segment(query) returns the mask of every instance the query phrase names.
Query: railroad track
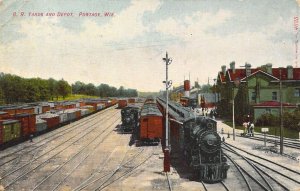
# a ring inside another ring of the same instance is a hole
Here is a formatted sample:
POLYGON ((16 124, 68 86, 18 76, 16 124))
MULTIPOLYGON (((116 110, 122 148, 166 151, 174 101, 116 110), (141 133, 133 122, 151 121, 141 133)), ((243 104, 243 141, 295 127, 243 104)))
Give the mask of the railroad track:
MULTIPOLYGON (((74 154, 66 161, 62 164, 64 165, 73 160, 76 156, 80 155, 81 152, 82 154, 85 148, 95 142, 94 141, 94 140, 103 134, 107 129, 101 129, 99 130, 95 124, 94 126, 90 126, 89 130, 80 135, 80 137, 75 139, 76 140, 71 140, 71 138, 64 142, 65 143, 69 143, 69 144, 65 146, 57 152, 53 153, 54 154, 47 153, 47 152, 39 156, 27 163, 6 174, 2 175, 2 179, 1 182, 5 189, 12 187, 14 184, 29 174, 33 172, 35 172, 45 166, 52 161, 59 157, 60 153, 61 154, 69 148, 75 147, 77 142, 85 140, 86 141, 90 140, 87 145, 86 143, 83 147, 79 147, 79 151, 78 151, 74 154), (41 161, 37 160, 39 159, 43 159, 41 161), (33 164, 34 161, 34 166, 33 164), (11 180, 13 181, 8 181, 11 180)), ((49 175, 37 184, 33 189, 34 190, 36 189, 49 178, 56 173, 56 169, 49 177, 49 175)), ((118 121, 119 117, 114 121, 114 122, 118 121)), ((75 149, 74 148, 71 150, 73 151, 75 149)), ((115 115, 118 113, 116 111, 115 115)), ((61 168, 62 165, 58 167, 61 168)), ((103 120, 105 119, 104 117, 103 120)), ((58 149, 54 150, 55 151, 58 149)))
POLYGON ((85 189, 86 190, 93 190, 95 191, 102 190, 110 186, 120 180, 129 176, 133 173, 135 172, 135 170, 141 166, 151 158, 153 154, 153 149, 148 148, 145 150, 143 149, 136 152, 133 156, 127 157, 128 156, 127 151, 123 157, 123 158, 119 164, 114 166, 114 169, 103 171, 92 181, 91 181, 87 184, 83 186, 79 186, 72 191, 77 191, 85 189))
MULTIPOLYGON (((298 141, 294 140, 295 141, 288 140, 284 140, 284 146, 292 148, 299 150, 300 150, 300 143, 298 141)), ((266 142, 275 144, 275 140, 277 143, 278 145, 279 143, 279 139, 275 138, 271 139, 270 138, 266 138, 266 142)), ((260 141, 264 141, 264 140, 263 136, 258 137, 256 136, 254 137, 247 137, 247 138, 260 141)), ((240 137, 242 137, 241 135, 240 137)))
POLYGON ((93 154, 103 141, 113 132, 114 128, 119 122, 119 118, 118 118, 105 129, 104 129, 100 135, 96 137, 96 139, 90 141, 87 145, 82 148, 74 155, 58 167, 50 174, 46 177, 39 183, 36 185, 32 191, 37 190, 57 190, 60 185, 63 184, 66 179, 84 162, 89 156, 93 154), (56 183, 56 184, 53 189, 52 187, 51 189, 48 185, 43 186, 42 184, 46 184, 44 183, 47 182, 51 183, 51 186, 56 183), (71 169, 71 171, 64 175, 64 173, 68 171, 68 169, 71 169), (91 146, 92 147, 91 149, 87 149, 91 146), (78 162, 76 159, 79 158, 78 162))
MULTIPOLYGON (((64 136, 61 142, 55 145, 56 144, 51 145, 49 149, 47 150, 43 150, 43 154, 40 155, 35 158, 31 158, 26 161, 34 161, 48 154, 48 152, 50 152, 54 150, 52 149, 56 149, 61 146, 62 146, 78 136, 82 132, 84 132, 86 136, 89 133, 87 132, 93 131, 98 123, 103 121, 110 117, 111 114, 109 113, 106 115, 101 117, 104 117, 98 120, 99 121, 93 122, 89 127, 91 128, 87 128, 85 125, 83 128, 88 129, 90 130, 86 132, 81 129, 79 129, 79 133, 77 132, 75 132, 75 134, 68 138, 69 137, 64 136)), ((36 150, 38 149, 36 147, 27 151, 22 153, 22 155, 14 156, 9 160, 2 163, 2 170, 3 171, 0 176, 2 178, 4 178, 8 171, 10 172, 15 170, 11 168, 17 168, 17 163, 9 164, 13 162, 17 159, 20 160, 21 156, 23 158, 25 157, 26 159, 26 154, 28 155, 29 153, 33 151, 40 152, 40 151, 44 145, 45 146, 49 146, 44 143, 38 147, 40 150, 36 150), (7 166, 3 167, 5 164, 7 166)), ((30 162, 25 163, 26 164, 21 164, 19 165, 23 166, 30 162)), ((114 114, 118 113, 119 112, 114 112, 114 114)), ((85 124, 88 125, 89 125, 89 123, 85 124)))
MULTIPOLYGON (((35 141, 26 146, 19 149, 13 151, 0 157, 0 167, 4 165, 5 164, 17 159, 19 157, 13 156, 18 153, 22 153, 18 155, 23 155, 24 150, 28 149, 30 149, 25 152, 27 153, 35 150, 50 142, 55 140, 73 131, 78 130, 78 125, 80 129, 80 126, 86 122, 91 122, 95 120, 101 115, 108 112, 108 111, 112 110, 112 108, 108 108, 108 109, 103 110, 93 115, 87 117, 65 126, 64 128, 60 128, 54 131, 52 131, 42 136, 37 137, 41 140, 35 141), (37 145, 39 146, 34 146, 37 145), (10 159, 5 159, 8 158, 10 159)), ((37 140, 37 139, 38 138, 34 139, 37 140)))
POLYGON ((300 172, 294 170, 259 156, 253 154, 226 143, 225 142, 223 148, 225 152, 226 150, 225 156, 230 160, 232 164, 237 170, 241 176, 244 181, 244 186, 249 190, 289 190, 299 188, 300 184, 300 172))
POLYGON ((203 187, 203 189, 206 191, 210 191, 211 189, 211 191, 215 190, 222 191, 222 190, 229 191, 229 189, 225 183, 223 181, 219 183, 209 184, 207 184, 202 181, 201 182, 201 183, 203 187))

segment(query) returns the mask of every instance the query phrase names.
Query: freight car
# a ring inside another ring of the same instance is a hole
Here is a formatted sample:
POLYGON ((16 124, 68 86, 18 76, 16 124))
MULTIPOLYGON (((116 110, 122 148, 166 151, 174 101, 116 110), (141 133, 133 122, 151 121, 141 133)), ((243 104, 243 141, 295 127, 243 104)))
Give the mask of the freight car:
MULTIPOLYGON (((183 107, 173 102, 169 102, 169 113, 171 120, 170 124, 171 132, 177 132, 179 133, 177 142, 181 152, 182 152, 187 165, 191 168, 195 175, 202 181, 209 183, 219 182, 227 177, 227 173, 229 166, 221 148, 221 139, 217 131, 217 124, 215 120, 206 117, 195 115, 193 111, 183 107)), ((158 101, 160 108, 164 110, 166 106, 166 102, 162 97, 158 101)))
POLYGON ((158 108, 156 104, 151 101, 147 100, 149 101, 146 101, 141 110, 140 115, 140 123, 138 131, 138 136, 139 140, 138 144, 158 144, 163 135, 163 118, 162 114, 158 108))
POLYGON ((133 132, 133 130, 135 130, 139 124, 139 111, 140 109, 136 106, 132 105, 124 107, 121 111, 121 117, 122 123, 121 128, 123 132, 133 132))
MULTIPOLYGON (((91 100, 85 101, 84 106, 75 109, 76 103, 71 104, 67 103, 67 108, 72 105, 71 109, 62 109, 66 107, 59 108, 63 110, 56 110, 48 111, 50 106, 44 107, 46 108, 39 111, 47 112, 39 115, 35 115, 33 107, 29 108, 28 106, 8 107, 1 107, 2 111, 0 111, 0 150, 28 139, 32 135, 38 135, 50 131, 54 129, 62 126, 71 122, 87 116, 116 104, 116 100, 111 101, 109 100, 99 100, 91 100), (97 104, 93 106, 87 103, 92 102, 97 104), (83 107, 91 107, 87 109, 83 107)), ((79 101, 77 106, 80 107, 79 101)))
POLYGON ((127 105, 127 100, 125 99, 121 99, 119 100, 118 101, 118 108, 121 108, 119 109, 126 107, 127 105))

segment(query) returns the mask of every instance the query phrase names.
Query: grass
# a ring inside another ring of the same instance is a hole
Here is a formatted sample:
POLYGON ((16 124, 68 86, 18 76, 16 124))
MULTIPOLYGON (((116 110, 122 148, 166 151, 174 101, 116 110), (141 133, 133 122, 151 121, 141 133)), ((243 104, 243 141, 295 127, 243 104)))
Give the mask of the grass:
MULTIPOLYGON (((275 135, 279 136, 280 130, 280 126, 272 127, 274 126, 258 126, 260 127, 256 127, 255 126, 254 131, 257 132, 261 133, 261 128, 269 128, 269 130, 268 134, 273 135, 275 135)), ((283 136, 288 138, 299 139, 299 132, 295 130, 287 129, 289 128, 284 128, 284 134, 283 136)), ((232 121, 224 121, 224 123, 232 127, 232 121)), ((236 129, 239 129, 244 130, 244 127, 242 126, 236 125, 236 129)))
POLYGON ((71 94, 73 95, 68 95, 68 96, 64 98, 60 96, 59 96, 57 100, 56 97, 52 100, 48 100, 51 101, 60 101, 67 100, 72 101, 70 100, 75 100, 83 98, 100 98, 97 96, 91 96, 79 94, 71 94))

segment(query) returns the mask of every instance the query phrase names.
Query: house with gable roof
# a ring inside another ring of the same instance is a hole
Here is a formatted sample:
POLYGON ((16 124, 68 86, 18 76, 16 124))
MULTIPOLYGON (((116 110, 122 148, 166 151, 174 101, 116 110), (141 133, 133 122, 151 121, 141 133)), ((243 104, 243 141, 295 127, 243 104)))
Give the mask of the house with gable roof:
POLYGON ((220 94, 220 99, 224 106, 230 108, 229 110, 231 111, 233 97, 235 102, 235 109, 244 116, 250 115, 254 121, 264 113, 271 113, 278 116, 280 112, 280 85, 281 83, 282 101, 284 111, 291 111, 297 108, 300 103, 300 68, 293 68, 292 66, 288 66, 285 68, 272 68, 272 64, 267 64, 257 68, 252 68, 247 62, 243 68, 235 68, 235 62, 230 62, 230 68, 226 70, 226 66, 222 66, 222 70, 218 73, 217 84, 218 90, 220 94))

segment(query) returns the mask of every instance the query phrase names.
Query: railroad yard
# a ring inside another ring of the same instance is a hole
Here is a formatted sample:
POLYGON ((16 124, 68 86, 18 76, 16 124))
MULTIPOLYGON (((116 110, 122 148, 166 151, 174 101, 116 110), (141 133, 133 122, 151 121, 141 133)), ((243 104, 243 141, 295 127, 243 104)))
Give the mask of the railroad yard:
POLYGON ((300 190, 300 178, 299 149, 299 140, 287 140, 293 147, 285 147, 285 155, 283 156, 271 151, 276 151, 277 149, 272 142, 275 138, 270 136, 266 148, 261 140, 256 140, 262 135, 257 135, 252 139, 237 136, 234 142, 231 134, 229 139, 227 133, 233 131, 230 127, 218 121, 218 133, 223 129, 225 141, 221 146, 230 166, 226 179, 218 183, 210 184, 197 180, 181 158, 181 154, 174 149, 171 153, 171 171, 167 174, 163 172, 163 154, 161 144, 150 146, 135 146, 132 133, 123 133, 120 128, 121 122, 121 110, 113 106, 52 131, 34 138, 33 142, 27 141, 1 151, 0 162, 1 190, 107 190, 300 190))
POLYGON ((300 99, 299 34, 300 0, 262 1, 253 0, 219 1, 209 1, 115 0, 111 1, 99 0, 81 1, 0 0, 0 52, 0 191, 217 191, 300 191, 300 99))

